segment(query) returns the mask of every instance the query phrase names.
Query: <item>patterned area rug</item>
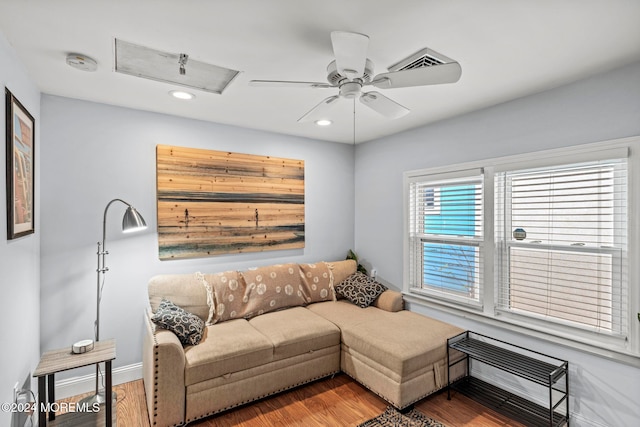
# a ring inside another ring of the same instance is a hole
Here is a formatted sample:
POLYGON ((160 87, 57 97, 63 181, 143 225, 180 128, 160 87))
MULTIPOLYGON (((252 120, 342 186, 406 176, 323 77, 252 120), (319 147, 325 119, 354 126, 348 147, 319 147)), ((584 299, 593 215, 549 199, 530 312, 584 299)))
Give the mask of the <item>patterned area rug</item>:
POLYGON ((388 407, 382 414, 357 426, 360 427, 446 427, 445 425, 433 419, 428 417, 419 411, 414 409, 404 414, 402 414, 392 407, 388 407))

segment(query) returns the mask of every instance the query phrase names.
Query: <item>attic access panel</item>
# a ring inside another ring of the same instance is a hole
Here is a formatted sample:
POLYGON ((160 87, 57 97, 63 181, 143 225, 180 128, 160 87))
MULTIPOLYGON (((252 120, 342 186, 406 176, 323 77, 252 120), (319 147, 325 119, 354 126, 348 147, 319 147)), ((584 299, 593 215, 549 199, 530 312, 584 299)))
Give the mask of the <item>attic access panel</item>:
POLYGON ((171 53, 145 47, 121 40, 115 38, 115 71, 120 73, 178 85, 214 93, 221 94, 228 85, 238 75, 238 71, 206 63, 188 58, 184 66, 184 74, 181 74, 181 53, 171 53))

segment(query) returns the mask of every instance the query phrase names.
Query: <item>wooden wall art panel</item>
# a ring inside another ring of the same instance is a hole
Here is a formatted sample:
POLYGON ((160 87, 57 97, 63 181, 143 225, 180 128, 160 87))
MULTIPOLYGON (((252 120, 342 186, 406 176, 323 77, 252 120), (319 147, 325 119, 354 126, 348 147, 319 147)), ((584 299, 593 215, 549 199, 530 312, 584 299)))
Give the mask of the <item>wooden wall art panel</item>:
POLYGON ((303 248, 305 232, 304 225, 305 212, 304 201, 304 161, 247 154, 157 145, 157 226, 160 260, 201 257, 223 254, 303 248))

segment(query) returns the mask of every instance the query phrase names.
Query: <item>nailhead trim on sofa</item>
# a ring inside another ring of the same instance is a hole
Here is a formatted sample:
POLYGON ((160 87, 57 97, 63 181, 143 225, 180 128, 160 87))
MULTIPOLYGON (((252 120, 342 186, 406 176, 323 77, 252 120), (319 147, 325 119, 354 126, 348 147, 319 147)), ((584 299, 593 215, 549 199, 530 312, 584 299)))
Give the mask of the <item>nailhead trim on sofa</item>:
POLYGON ((339 370, 332 372, 327 374, 312 378, 306 381, 301 382, 275 391, 258 397, 254 399, 247 400, 215 411, 204 414, 201 416, 186 420, 186 424, 196 420, 197 420, 235 408, 270 396, 283 392, 320 379, 335 375, 341 371, 339 370))
MULTIPOLYGON (((158 348, 159 346, 157 340, 156 330, 154 325, 154 331, 153 335, 154 343, 154 353, 155 357, 154 362, 154 400, 153 417, 154 415, 153 425, 157 425, 157 421, 156 419, 158 415, 158 391, 159 369, 159 355, 158 348)), ((185 424, 173 424, 173 427, 179 427, 185 424)))

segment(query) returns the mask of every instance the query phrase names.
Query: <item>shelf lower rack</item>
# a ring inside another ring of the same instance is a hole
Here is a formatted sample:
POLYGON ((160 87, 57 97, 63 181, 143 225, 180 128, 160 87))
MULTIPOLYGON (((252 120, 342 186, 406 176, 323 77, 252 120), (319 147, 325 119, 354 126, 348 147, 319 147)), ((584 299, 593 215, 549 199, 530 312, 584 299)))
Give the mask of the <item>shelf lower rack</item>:
MULTIPOLYGON (((528 426, 549 426, 549 408, 534 403, 507 391, 474 377, 467 376, 457 381, 451 385, 452 389, 456 390, 464 395, 517 421, 528 426)), ((553 412, 552 426, 559 427, 567 424, 567 416, 558 412, 553 412)))

